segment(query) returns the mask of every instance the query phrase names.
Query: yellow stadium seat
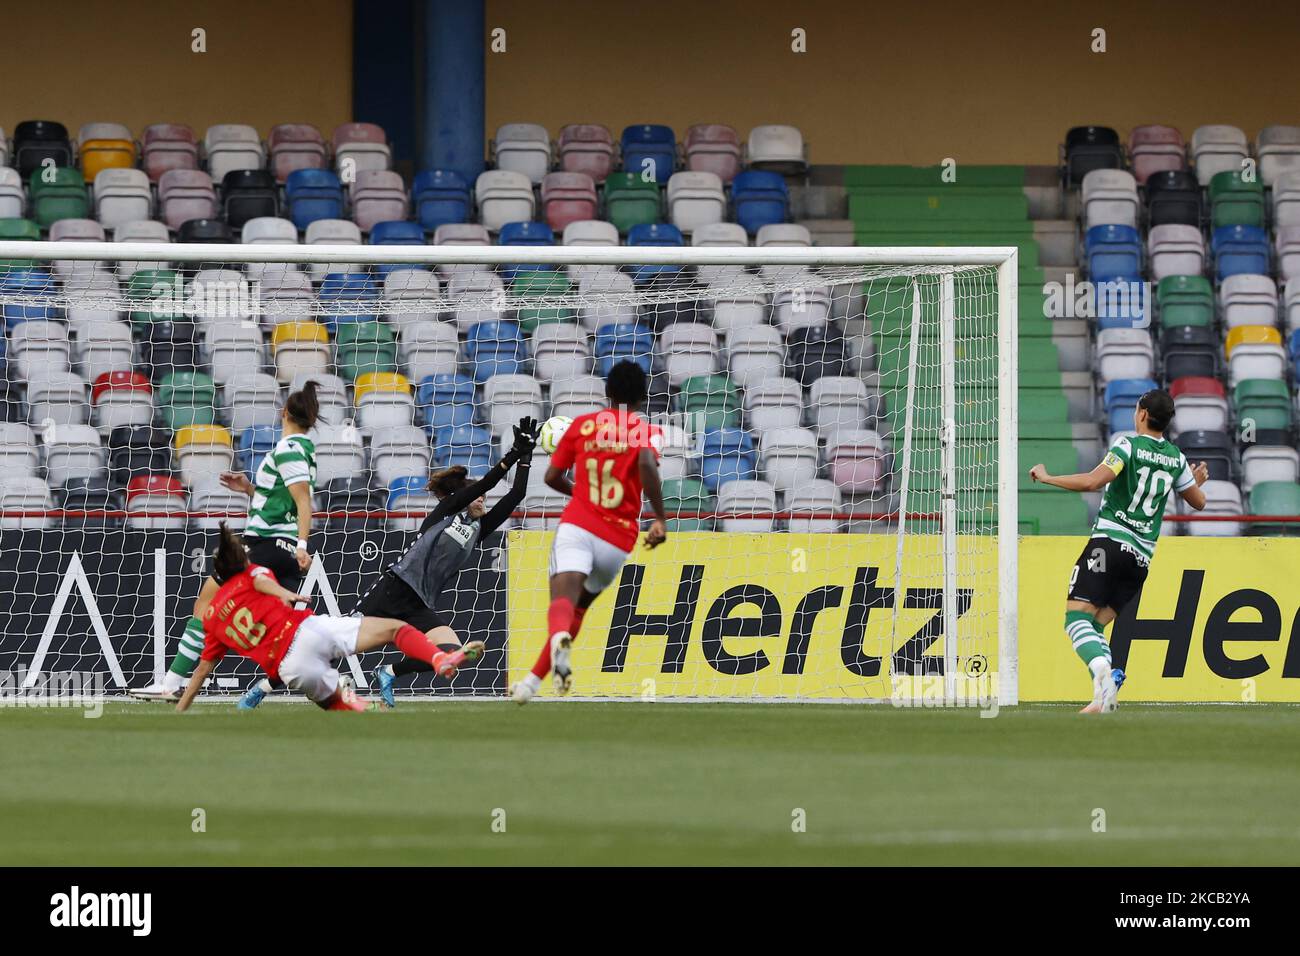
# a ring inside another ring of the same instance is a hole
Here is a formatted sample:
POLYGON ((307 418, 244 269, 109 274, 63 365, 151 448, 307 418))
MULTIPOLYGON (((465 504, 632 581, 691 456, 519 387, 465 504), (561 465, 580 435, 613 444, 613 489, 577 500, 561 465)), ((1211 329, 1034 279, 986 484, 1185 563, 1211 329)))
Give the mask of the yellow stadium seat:
POLYGON ((215 425, 190 425, 178 429, 176 433, 175 446, 178 452, 189 446, 205 446, 218 445, 230 448, 234 447, 232 437, 228 429, 223 426, 215 425))
POLYGON ((83 177, 87 182, 93 182, 96 175, 105 168, 134 168, 136 164, 135 144, 128 140, 104 139, 94 139, 81 143, 80 154, 83 177))
POLYGON ((307 343, 328 343, 329 339, 327 330, 322 324, 312 321, 296 321, 279 324, 275 327, 272 337, 273 349, 278 349, 281 345, 292 342, 296 344, 307 343))
POLYGON ((1235 327, 1229 331, 1226 340, 1225 348, 1226 356, 1230 358, 1235 347, 1245 344, 1258 345, 1275 345, 1280 347, 1282 343, 1281 335, 1277 329, 1269 326, 1246 325, 1235 327))
POLYGON ((360 403, 363 397, 368 394, 380 392, 398 392, 411 395, 411 386, 409 380, 403 375, 399 373, 381 372, 363 374, 357 377, 354 387, 355 402, 360 403))

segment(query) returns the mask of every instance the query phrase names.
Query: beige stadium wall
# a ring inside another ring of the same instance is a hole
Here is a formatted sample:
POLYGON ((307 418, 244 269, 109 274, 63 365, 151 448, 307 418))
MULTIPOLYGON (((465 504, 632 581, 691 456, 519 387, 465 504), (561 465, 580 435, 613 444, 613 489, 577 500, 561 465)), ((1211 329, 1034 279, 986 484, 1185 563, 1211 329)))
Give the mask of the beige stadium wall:
POLYGON ((776 121, 801 127, 815 163, 936 163, 946 156, 973 163, 1055 163, 1062 135, 1071 124, 1096 123, 1127 129, 1148 122, 1167 122, 1189 135, 1201 123, 1231 123, 1251 136, 1268 123, 1300 123, 1300 84, 1296 80, 1300 3, 1241 7, 1219 0, 1094 0, 1081 4, 1036 0, 931 0, 915 4, 772 0, 570 0, 542 5, 532 0, 487 0, 487 28, 505 28, 508 52, 487 55, 487 130, 509 121, 540 121, 554 133, 566 122, 601 121, 615 131, 638 122, 667 123, 681 133, 693 122, 727 122, 745 135, 752 126, 776 121), (1090 52, 1092 29, 1106 29, 1107 53, 1090 52), (791 30, 806 30, 807 53, 791 53, 791 30))
POLYGON ((80 0, 67 0, 54 4, 5 2, 0 20, 0 124, 10 136, 17 121, 40 118, 64 122, 71 135, 86 121, 125 122, 137 135, 152 122, 184 122, 201 132, 211 123, 236 122, 254 125, 264 136, 276 122, 309 122, 326 131, 351 118, 352 3, 347 0, 80 0), (193 29, 205 28, 207 53, 191 52, 193 29))

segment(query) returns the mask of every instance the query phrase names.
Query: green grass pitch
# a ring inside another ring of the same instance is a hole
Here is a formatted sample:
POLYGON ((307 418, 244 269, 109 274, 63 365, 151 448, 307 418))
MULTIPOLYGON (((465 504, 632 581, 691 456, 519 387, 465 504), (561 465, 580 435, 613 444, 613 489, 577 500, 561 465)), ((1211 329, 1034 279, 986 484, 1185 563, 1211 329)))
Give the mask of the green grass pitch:
POLYGON ((523 708, 503 702, 405 703, 391 713, 325 714, 307 705, 273 703, 243 714, 228 704, 206 704, 179 716, 167 706, 109 703, 98 720, 75 709, 0 709, 0 862, 7 864, 318 864, 1292 864, 1300 850, 1300 743, 1296 708, 1284 706, 1125 706, 1114 717, 1086 718, 1063 706, 1025 705, 988 720, 971 711, 904 711, 881 706, 542 703, 523 708), (206 833, 191 832, 195 807, 206 812, 206 833), (801 809, 807 830, 793 832, 801 809), (1093 832, 1100 810, 1106 832, 1093 832))

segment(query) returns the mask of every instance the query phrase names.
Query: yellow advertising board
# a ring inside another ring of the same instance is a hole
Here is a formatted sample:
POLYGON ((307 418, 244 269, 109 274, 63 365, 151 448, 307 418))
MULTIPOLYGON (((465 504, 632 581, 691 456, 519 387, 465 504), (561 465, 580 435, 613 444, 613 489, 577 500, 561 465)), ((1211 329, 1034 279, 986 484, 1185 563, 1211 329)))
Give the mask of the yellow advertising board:
MULTIPOLYGON (((1120 700, 1169 701, 1300 701, 1300 540, 1262 537, 1222 538, 1167 537, 1160 539, 1141 598, 1107 629, 1115 665, 1124 667, 1127 677, 1120 700)), ((1087 674, 1064 633, 1064 598, 1071 570, 1084 545, 1082 538, 1024 537, 1020 544, 1019 617, 1020 696, 1022 700, 1081 700, 1092 696, 1087 674)))
MULTIPOLYGON (((885 535, 766 534, 681 532, 653 552, 637 547, 619 578, 589 610, 574 646, 575 693, 587 696, 889 699, 900 675, 934 673, 942 662, 941 580, 937 537, 920 535, 908 540, 903 560, 903 609, 893 614, 897 537, 885 535)), ((545 640, 550 532, 513 531, 508 542, 510 681, 518 680, 531 667, 545 640)), ((959 634, 963 674, 988 683, 997 665, 996 540, 990 537, 960 537, 959 634)))

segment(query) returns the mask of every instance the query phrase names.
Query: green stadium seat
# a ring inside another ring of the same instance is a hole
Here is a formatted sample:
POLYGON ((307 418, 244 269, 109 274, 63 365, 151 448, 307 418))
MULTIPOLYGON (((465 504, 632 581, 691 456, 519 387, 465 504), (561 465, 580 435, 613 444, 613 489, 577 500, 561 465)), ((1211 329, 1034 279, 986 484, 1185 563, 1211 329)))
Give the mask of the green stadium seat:
POLYGON ((80 170, 68 167, 55 167, 51 169, 42 168, 33 172, 29 180, 29 196, 34 219, 38 225, 46 229, 55 222, 64 219, 80 219, 89 218, 90 208, 88 193, 80 170))
POLYGON ((729 377, 725 375, 700 375, 687 378, 682 384, 676 398, 677 411, 697 416, 696 427, 706 429, 740 426, 741 400, 729 377))
POLYGON ((713 529, 713 520, 704 518, 675 518, 671 516, 678 512, 712 512, 715 506, 713 498, 708 492, 702 480, 695 478, 664 479, 662 485, 665 510, 669 517, 666 523, 669 532, 684 531, 707 531, 713 529))
POLYGON ((215 398, 216 388, 212 378, 204 373, 189 371, 181 371, 164 375, 156 393, 156 405, 158 413, 164 424, 173 431, 192 425, 210 425, 216 422, 215 398))
MULTIPOLYGON (((522 299, 564 295, 571 291, 571 283, 564 272, 551 270, 521 272, 517 275, 511 287, 513 293, 522 299)), ((576 322, 576 311, 568 308, 536 307, 523 306, 518 309, 517 320, 523 333, 530 336, 539 325, 550 323, 576 322)))
POLYGON ((604 186, 605 208, 606 218, 616 226, 621 234, 626 234, 633 225, 654 223, 660 220, 660 193, 658 183, 643 181, 638 172, 616 172, 609 174, 604 186))
POLYGON ((1211 210, 1212 228, 1239 225, 1261 227, 1265 225, 1264 191, 1262 183, 1256 178, 1245 180, 1241 170, 1230 170, 1215 174, 1210 180, 1208 191, 1211 210))
POLYGON ((1208 327, 1212 325, 1214 314, 1214 294, 1209 280, 1202 276, 1165 276, 1157 285, 1156 298, 1159 309, 1161 326, 1167 328, 1182 326, 1208 327))
POLYGON ((184 302, 184 288, 182 275, 179 271, 167 269, 150 269, 136 271, 127 282, 125 294, 128 301, 139 302, 143 307, 131 310, 131 322, 138 326, 161 320, 181 320, 184 315, 152 307, 153 300, 168 296, 178 303, 184 302))
POLYGON ((349 382, 355 382, 359 376, 369 373, 393 373, 397 371, 397 346, 394 332, 382 322, 368 321, 364 322, 344 322, 337 326, 335 339, 337 368, 340 376, 349 382))
MULTIPOLYGON (((9 241, 40 241, 40 227, 31 220, 19 218, 0 218, 0 242, 9 241)), ((0 275, 12 271, 35 267, 35 260, 0 258, 0 275)))
POLYGON ((1238 383, 1233 392, 1233 403, 1236 410, 1238 426, 1243 438, 1264 445, 1290 445, 1293 420, 1290 391, 1285 381, 1274 379, 1247 379, 1238 383))
MULTIPOLYGON (((1300 516, 1300 484, 1287 481, 1263 481, 1252 487, 1249 498, 1249 510, 1251 514, 1277 516, 1300 516)), ((1300 521, 1294 522, 1253 522, 1247 526, 1250 534, 1265 536, 1300 536, 1300 521)))

